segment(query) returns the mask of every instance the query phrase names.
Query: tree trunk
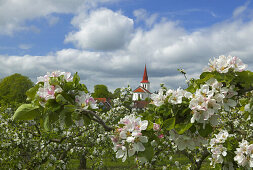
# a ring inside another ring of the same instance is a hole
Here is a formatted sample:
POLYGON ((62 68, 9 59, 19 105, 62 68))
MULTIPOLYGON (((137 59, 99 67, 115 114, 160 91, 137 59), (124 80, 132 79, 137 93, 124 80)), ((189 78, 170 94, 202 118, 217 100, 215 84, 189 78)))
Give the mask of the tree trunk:
POLYGON ((86 165, 87 164, 86 155, 84 152, 82 155, 81 153, 80 160, 80 165, 79 169, 81 170, 85 170, 87 168, 86 165))

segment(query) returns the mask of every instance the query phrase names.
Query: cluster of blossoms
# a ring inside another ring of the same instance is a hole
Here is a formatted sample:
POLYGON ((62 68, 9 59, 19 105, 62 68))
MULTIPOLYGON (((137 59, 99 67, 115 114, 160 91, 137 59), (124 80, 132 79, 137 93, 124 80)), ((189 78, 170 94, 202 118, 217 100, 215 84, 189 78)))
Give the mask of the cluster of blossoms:
POLYGON ((236 102, 231 98, 237 94, 237 92, 233 90, 234 86, 229 87, 231 88, 223 87, 222 88, 223 85, 215 79, 211 78, 204 84, 200 86, 200 89, 197 89, 190 102, 189 107, 192 110, 193 116, 190 123, 194 123, 196 121, 203 123, 210 118, 222 108, 222 105, 226 111, 229 111, 230 107, 232 107, 236 106, 236 102))
POLYGON ((123 118, 118 122, 119 126, 116 130, 114 134, 111 138, 112 141, 114 145, 114 150, 116 153, 116 158, 124 158, 122 159, 123 163, 126 160, 127 156, 130 157, 132 156, 137 152, 146 150, 143 144, 148 142, 148 138, 147 137, 142 135, 142 131, 146 129, 148 125, 148 121, 147 120, 141 121, 141 118, 131 114, 132 115, 126 116, 123 118))
POLYGON ((249 168, 253 168, 253 144, 249 144, 246 140, 241 140, 243 141, 239 143, 239 148, 237 148, 235 152, 236 156, 235 155, 234 159, 238 164, 238 165, 249 168))
POLYGON ((159 124, 155 123, 153 123, 153 129, 155 132, 155 133, 158 137, 158 138, 162 139, 160 138, 164 138, 164 136, 161 132, 161 128, 159 124))
MULTIPOLYGON (((43 87, 40 87, 37 92, 37 94, 40 98, 41 99, 40 103, 43 107, 44 106, 46 101, 50 99, 55 99, 57 94, 61 93, 63 90, 60 85, 61 85, 66 82, 71 82, 73 81, 73 77, 72 77, 70 72, 67 72, 55 71, 51 73, 48 72, 45 76, 41 76, 37 78, 37 83, 43 83, 43 87)), ((89 105, 92 109, 97 109, 97 105, 96 102, 93 97, 90 96, 90 94, 87 94, 83 91, 79 91, 77 96, 75 96, 75 101, 79 107, 80 107, 83 109, 88 109, 89 105)))
MULTIPOLYGON (((55 71, 51 73, 48 72, 45 76, 41 76, 37 78, 37 83, 41 83, 41 81, 44 85, 38 89, 37 94, 43 101, 46 101, 50 99, 55 99, 55 94, 57 93, 61 93, 63 91, 61 87, 58 85, 54 85, 50 84, 50 79, 54 78, 63 77, 62 81, 66 81, 69 82, 73 81, 73 76, 72 78, 71 73, 67 72, 55 71)), ((41 102, 42 107, 44 104, 44 102, 41 102)))
POLYGON ((201 123, 209 119, 223 107, 225 111, 229 111, 231 106, 232 107, 236 106, 236 102, 231 98, 237 94, 236 90, 235 92, 234 90, 234 86, 230 86, 229 88, 225 87, 223 87, 222 83, 218 82, 215 78, 211 78, 204 84, 200 86, 200 89, 197 89, 195 93, 193 94, 187 91, 180 88, 176 90, 171 90, 171 89, 165 92, 165 90, 164 89, 160 89, 158 93, 159 94, 152 94, 151 98, 156 106, 161 106, 167 98, 169 103, 174 104, 181 104, 184 97, 185 98, 190 99, 190 102, 189 107, 192 111, 193 117, 192 115, 191 123, 193 123, 197 121, 201 123))
POLYGON ((90 94, 86 94, 84 91, 80 91, 79 93, 80 94, 76 96, 75 99, 76 102, 78 106, 79 106, 83 109, 88 109, 89 105, 92 109, 96 109, 98 108, 96 102, 93 97, 92 98, 90 94))
POLYGON ((168 89, 170 90, 166 91, 166 93, 164 89, 160 89, 158 93, 159 94, 153 94, 152 93, 151 98, 156 106, 162 106, 160 105, 164 104, 165 99, 168 98, 168 102, 172 104, 181 104, 182 102, 183 97, 187 98, 191 98, 192 96, 192 94, 191 93, 180 88, 179 88, 176 90, 168 89))
POLYGON ((211 161, 210 165, 213 165, 215 168, 215 164, 218 163, 223 163, 223 156, 224 158, 227 154, 227 150, 223 145, 227 139, 229 135, 227 131, 223 130, 225 131, 222 131, 217 134, 215 134, 215 138, 212 138, 210 141, 210 147, 212 155, 212 158, 209 158, 210 162, 211 161))
POLYGON ((232 69, 237 72, 241 72, 245 70, 247 66, 247 65, 242 62, 238 57, 234 56, 235 57, 229 56, 227 57, 223 55, 220 55, 218 59, 214 58, 212 61, 210 58, 209 63, 209 67, 204 69, 204 72, 209 72, 216 71, 220 73, 227 73, 229 69, 232 69))

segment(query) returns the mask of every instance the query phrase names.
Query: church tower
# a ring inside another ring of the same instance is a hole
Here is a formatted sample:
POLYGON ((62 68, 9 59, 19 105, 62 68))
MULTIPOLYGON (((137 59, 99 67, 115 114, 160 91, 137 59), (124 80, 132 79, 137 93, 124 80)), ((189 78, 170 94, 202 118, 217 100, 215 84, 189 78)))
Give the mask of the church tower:
POLYGON ((145 66, 143 77, 143 80, 141 82, 141 86, 148 90, 149 92, 150 88, 150 82, 148 81, 148 77, 146 67, 146 63, 145 66))
POLYGON ((136 88, 133 92, 133 101, 141 100, 145 100, 146 98, 150 98, 151 94, 150 89, 150 82, 148 80, 148 76, 146 67, 146 63, 145 66, 142 82, 141 80, 140 85, 140 86, 136 88))

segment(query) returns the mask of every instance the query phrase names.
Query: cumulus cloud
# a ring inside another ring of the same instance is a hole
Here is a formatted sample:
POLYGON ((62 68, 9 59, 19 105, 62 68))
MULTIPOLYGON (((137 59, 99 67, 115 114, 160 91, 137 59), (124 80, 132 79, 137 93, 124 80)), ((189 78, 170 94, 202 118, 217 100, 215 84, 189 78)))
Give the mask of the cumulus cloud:
POLYGON ((71 42, 75 44, 79 48, 91 50, 113 50, 118 49, 122 47, 130 40, 133 29, 133 20, 123 15, 119 12, 114 12, 108 9, 103 8, 95 11, 92 11, 89 15, 84 18, 77 16, 78 17, 73 19, 75 23, 79 23, 78 26, 79 30, 77 32, 73 32, 67 35, 65 42, 71 42))
POLYGON ((139 22, 144 21, 145 24, 149 27, 153 25, 157 19, 158 18, 158 14, 154 14, 150 15, 148 13, 145 9, 138 9, 133 12, 133 13, 136 18, 136 21, 139 22))
MULTIPOLYGON (((49 55, 43 56, 32 56, 28 55, 22 56, 8 56, 0 55, 0 72, 2 77, 18 72, 28 76, 35 80, 37 76, 43 75, 48 71, 60 70, 65 71, 69 71, 73 73, 77 71, 86 85, 91 91, 94 84, 106 84, 110 89, 130 85, 134 88, 138 85, 142 78, 145 62, 147 65, 148 73, 151 84, 152 91, 158 90, 160 82, 171 88, 176 88, 179 86, 185 87, 185 82, 184 78, 177 70, 179 67, 185 69, 189 78, 193 77, 197 78, 207 64, 209 59, 221 55, 234 55, 240 57, 243 61, 249 65, 249 69, 253 71, 253 52, 252 39, 250 35, 253 35, 253 18, 246 21, 236 18, 219 23, 207 28, 196 30, 190 33, 186 30, 175 21, 162 20, 154 23, 147 29, 137 28, 134 30, 133 25, 133 21, 119 12, 114 12, 107 9, 99 9, 88 13, 80 13, 72 19, 72 24, 79 29, 67 35, 65 41, 74 43, 81 49, 63 49, 49 55), (110 31, 111 25, 115 28, 113 33, 110 31), (126 34, 127 38, 122 35, 122 32, 126 34), (107 21, 103 16, 107 16, 107 21), (116 46, 113 41, 118 43, 116 46), (118 36, 123 37, 120 40, 118 36), (96 34, 91 31, 95 30, 96 34), (106 36, 111 34, 111 37, 106 36)), ((140 12, 137 16, 141 18, 140 12)), ((145 19, 146 15, 142 18, 145 19)))
MULTIPOLYGON (((118 0, 60 0, 18 0, 20 1, 14 0, 0 0, 0 34, 11 35, 16 31, 30 30, 30 27, 26 25, 26 21, 27 21, 42 17, 46 17, 54 13, 77 13, 84 10, 95 7, 99 4, 107 3, 116 1, 118 0)), ((56 22, 56 18, 50 18, 49 24, 53 24, 56 22)))

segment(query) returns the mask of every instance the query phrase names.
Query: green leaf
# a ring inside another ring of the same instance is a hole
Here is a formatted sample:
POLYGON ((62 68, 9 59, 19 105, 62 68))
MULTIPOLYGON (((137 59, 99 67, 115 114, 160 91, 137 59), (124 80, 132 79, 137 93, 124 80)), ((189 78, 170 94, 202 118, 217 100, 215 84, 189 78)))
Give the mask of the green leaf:
POLYGON ((156 123, 160 125, 162 124, 162 120, 159 118, 160 119, 156 119, 155 122, 156 123))
POLYGON ((77 87, 78 83, 79 85, 80 78, 77 73, 78 72, 76 72, 73 77, 73 81, 76 87, 77 87))
POLYGON ((43 125, 45 130, 48 131, 50 130, 50 124, 49 115, 46 115, 44 118, 43 125))
POLYGON ((37 92, 40 86, 40 84, 36 84, 35 86, 26 91, 26 94, 29 100, 33 100, 34 99, 37 92))
POLYGON ((39 107, 40 106, 34 106, 31 104, 22 104, 15 112, 12 118, 14 120, 31 120, 39 116, 40 116, 39 107))
POLYGON ((58 79, 57 77, 50 77, 49 81, 50 85, 54 85, 54 86, 59 84, 58 79))
POLYGON ((182 134, 190 128, 193 124, 191 123, 187 123, 189 124, 176 124, 175 126, 175 130, 176 130, 178 134, 182 134))
POLYGON ((66 127, 68 127, 72 126, 73 122, 71 114, 72 113, 68 113, 68 115, 66 112, 65 117, 65 123, 66 127))
POLYGON ((76 108, 74 105, 64 105, 64 110, 68 112, 74 112, 76 108))
POLYGON ((51 112, 50 111, 49 116, 50 123, 54 123, 55 122, 59 119, 59 114, 61 113, 57 112, 51 112))
POLYGON ((62 96, 64 95, 58 94, 56 97, 56 102, 60 104, 66 104, 68 101, 62 96))
POLYGON ((199 134, 203 137, 207 137, 208 135, 212 133, 213 129, 211 125, 210 124, 206 124, 204 127, 202 126, 201 125, 199 131, 198 129, 199 134))
POLYGON ((57 111, 61 109, 61 105, 60 104, 56 102, 57 101, 53 99, 49 99, 49 101, 48 99, 45 105, 48 110, 53 112, 57 111))
POLYGON ((146 130, 148 131, 153 129, 153 121, 152 123, 149 119, 148 121, 148 125, 146 130))
POLYGON ((83 115, 84 124, 87 125, 89 125, 91 122, 91 118, 87 115, 83 115))
POLYGON ((63 123, 67 126, 65 127, 70 127, 73 123, 73 121, 72 116, 75 110, 75 106, 73 105, 64 105, 64 109, 62 110, 60 114, 60 118, 59 118, 61 123, 63 123))
POLYGON ((170 118, 164 121, 163 126, 164 129, 169 130, 174 129, 175 123, 175 118, 173 117, 174 118, 170 118))
POLYGON ((145 143, 143 143, 143 144, 145 148, 145 150, 141 152, 138 152, 138 157, 144 157, 149 161, 151 161, 154 155, 153 147, 145 143))

